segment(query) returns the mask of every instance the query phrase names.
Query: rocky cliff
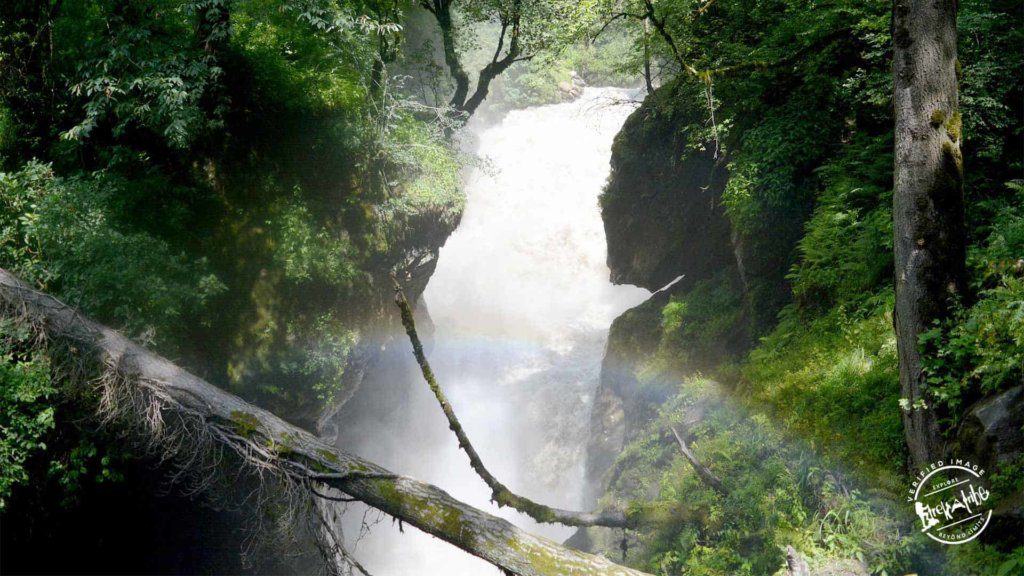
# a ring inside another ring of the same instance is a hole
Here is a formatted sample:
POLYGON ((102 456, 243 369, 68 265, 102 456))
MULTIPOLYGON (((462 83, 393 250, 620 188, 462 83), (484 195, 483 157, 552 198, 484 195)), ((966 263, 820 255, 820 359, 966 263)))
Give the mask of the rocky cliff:
MULTIPOLYGON (((612 282, 638 285, 656 291, 647 301, 619 316, 611 327, 592 415, 587 471, 588 484, 600 491, 601 479, 623 447, 650 417, 653 410, 666 398, 671 388, 670 383, 642 380, 642 367, 656 353, 663 334, 662 310, 674 297, 684 295, 700 283, 719 277, 737 278, 736 258, 722 196, 728 177, 723 158, 716 158, 715 146, 690 133, 687 127, 701 120, 704 110, 691 104, 699 101, 691 85, 675 82, 658 89, 628 118, 613 145, 610 178, 600 201, 608 247, 608 261, 612 282)), ((692 357, 687 368, 693 371, 708 363, 692 357)), ((726 338, 728 345, 743 346, 734 338, 726 338)))
POLYGON ((681 83, 673 83, 656 91, 629 117, 614 143, 609 181, 600 201, 608 246, 608 262, 613 283, 638 285, 656 291, 681 275, 683 285, 690 285, 733 263, 729 224, 720 199, 728 176, 721 158, 716 158, 714 148, 687 133, 685 127, 699 119, 703 111, 692 106, 679 107, 677 101, 691 96, 681 83))

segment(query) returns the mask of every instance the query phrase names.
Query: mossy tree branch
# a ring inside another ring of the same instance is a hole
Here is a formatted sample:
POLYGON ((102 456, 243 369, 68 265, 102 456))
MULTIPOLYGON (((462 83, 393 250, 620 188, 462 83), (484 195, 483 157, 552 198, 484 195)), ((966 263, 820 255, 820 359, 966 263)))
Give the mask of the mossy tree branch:
POLYGON ((243 469, 279 479, 286 488, 315 498, 317 486, 337 490, 495 565, 507 573, 528 576, 551 576, 573 574, 640 576, 644 573, 612 563, 604 558, 579 552, 526 532, 507 521, 463 503, 435 486, 397 474, 323 442, 312 434, 209 383, 111 329, 85 317, 53 297, 34 290, 7 271, 0 268, 0 317, 33 329, 38 346, 76 365, 59 373, 63 392, 93 399, 101 421, 141 440, 147 447, 192 475, 224 474, 223 466, 195 469, 208 453, 219 462, 221 451, 236 454, 243 469))
POLYGON ((438 382, 426 357, 416 329, 412 309, 400 288, 396 283, 395 300, 401 314, 401 319, 413 348, 413 352, 420 367, 424 378, 438 402, 449 423, 449 427, 457 437, 460 448, 468 455, 471 467, 484 481, 492 491, 491 498, 499 507, 508 506, 526 514, 538 522, 545 523, 560 523, 565 525, 579 527, 600 526, 620 528, 630 527, 633 523, 625 514, 619 511, 591 512, 570 511, 549 507, 513 493, 488 470, 470 440, 438 382))

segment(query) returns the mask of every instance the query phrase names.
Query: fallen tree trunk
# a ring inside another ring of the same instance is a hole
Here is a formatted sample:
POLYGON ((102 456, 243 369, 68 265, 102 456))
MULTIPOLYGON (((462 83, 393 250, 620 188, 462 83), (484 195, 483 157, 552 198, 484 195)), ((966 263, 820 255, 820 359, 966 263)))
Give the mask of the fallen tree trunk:
POLYGON ((0 317, 30 326, 50 352, 77 361, 78 368, 63 370, 67 388, 96 398, 98 414, 107 422, 117 422, 184 467, 202 457, 197 452, 224 448, 238 455, 244 464, 261 474, 273 474, 319 498, 316 485, 335 489, 483 559, 509 573, 526 576, 579 575, 639 575, 643 573, 613 563, 604 558, 576 551, 523 531, 507 521, 463 503, 433 485, 402 476, 322 442, 313 435, 209 383, 164 358, 141 347, 119 333, 88 319, 54 298, 31 288, 6 270, 0 269, 0 317))

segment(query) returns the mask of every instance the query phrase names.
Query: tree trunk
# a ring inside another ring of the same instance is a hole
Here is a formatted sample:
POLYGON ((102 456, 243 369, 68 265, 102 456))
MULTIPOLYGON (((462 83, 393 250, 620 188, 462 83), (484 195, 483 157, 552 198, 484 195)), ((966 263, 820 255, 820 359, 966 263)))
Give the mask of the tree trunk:
POLYGON ((185 465, 200 459, 193 453, 182 456, 181 451, 221 447, 236 454, 261 474, 276 474, 311 492, 318 485, 333 488, 487 561, 509 573, 527 576, 549 576, 578 574, 639 576, 644 573, 614 564, 604 558, 579 552, 522 531, 507 521, 463 503, 433 485, 396 475, 377 465, 328 445, 313 435, 201 379, 164 358, 137 345, 119 333, 86 318, 54 298, 33 289, 5 270, 0 269, 0 317, 27 325, 41 333, 51 351, 85 365, 101 367, 93 371, 70 370, 62 384, 72 391, 91 389, 98 400, 98 412, 111 422, 111 406, 122 398, 132 408, 116 420, 185 465))
POLYGON ((469 90, 469 76, 463 67, 459 58, 455 42, 455 33, 449 1, 438 0, 429 10, 433 13, 441 31, 444 59, 455 86, 455 90, 448 104, 454 108, 460 109, 464 106, 469 90))
POLYGON ((923 379, 919 335, 936 321, 948 317, 953 300, 965 292, 965 234, 961 143, 961 118, 958 105, 956 19, 956 0, 893 0, 895 142, 894 189, 894 242, 896 299, 894 321, 898 347, 901 396, 911 403, 903 412, 905 436, 913 463, 918 466, 941 458, 943 448, 934 407, 922 391, 923 379))
POLYGON ((651 61, 650 32, 650 20, 648 16, 643 19, 643 48, 644 70, 644 77, 647 94, 653 93, 654 89, 652 80, 651 61))
POLYGON ((464 120, 473 114, 485 100, 489 92, 489 86, 492 81, 503 73, 517 61, 522 60, 519 42, 521 8, 521 0, 514 0, 507 19, 502 19, 502 27, 496 50, 491 61, 480 70, 475 88, 471 96, 469 92, 470 79, 459 57, 455 41, 456 32, 451 9, 451 0, 435 0, 431 2, 421 2, 422 6, 433 14, 441 31, 445 62, 456 87, 448 105, 464 120), (505 43, 507 34, 510 36, 505 57, 501 56, 505 43))
POLYGON ((558 509, 543 505, 512 492, 487 469, 461 424, 435 376, 427 358, 416 328, 413 311, 396 280, 395 301, 400 310, 403 325, 406 329, 416 359, 425 381, 437 400, 441 409, 449 423, 449 429, 455 434, 459 446, 468 456, 471 467, 492 491, 491 501, 500 507, 509 506, 529 516, 540 523, 558 523, 568 526, 584 527, 595 526, 626 528, 631 526, 631 521, 625 513, 614 510, 596 513, 582 512, 558 509))
POLYGON ((469 116, 473 114, 485 100, 489 92, 489 86, 492 81, 510 67, 515 60, 516 55, 510 54, 503 59, 489 64, 480 71, 477 84, 473 94, 458 110, 469 116))

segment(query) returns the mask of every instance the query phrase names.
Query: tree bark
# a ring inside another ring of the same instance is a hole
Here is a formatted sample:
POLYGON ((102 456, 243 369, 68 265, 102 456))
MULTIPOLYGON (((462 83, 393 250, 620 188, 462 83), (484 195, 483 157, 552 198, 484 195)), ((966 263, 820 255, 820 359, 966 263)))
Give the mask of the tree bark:
POLYGON ((181 437, 174 438, 174 422, 184 422, 188 431, 197 432, 242 456, 244 463, 265 472, 275 471, 312 491, 318 485, 334 488, 487 561, 509 573, 527 576, 548 576, 576 574, 639 576, 644 573, 612 563, 604 558, 579 552, 522 531, 507 521, 467 505, 433 485, 396 475, 377 465, 328 445, 313 435, 209 383, 164 358, 141 347, 119 333, 86 318, 54 298, 33 289, 5 270, 0 269, 0 317, 28 324, 45 337, 46 345, 83 363, 101 365, 103 374, 82 374, 62 384, 72 392, 97 387, 98 407, 114 392, 109 387, 122 385, 135 400, 143 399, 152 408, 137 414, 128 414, 130 430, 147 436, 158 447, 163 441, 180 449, 190 447, 181 437))
POLYGON ((653 93, 654 89, 652 80, 651 61, 650 30, 650 17, 643 17, 643 43, 644 77, 647 94, 653 93))
POLYGON ((965 253, 966 247, 961 150, 961 118, 958 106, 956 16, 956 0, 893 0, 895 146, 894 167, 894 242, 896 299, 894 321, 898 349, 901 396, 910 402, 910 409, 902 411, 905 436, 913 463, 918 466, 940 459, 943 449, 935 411, 924 392, 919 335, 936 322, 949 316, 952 302, 966 291, 965 253))
POLYGON ((450 0, 435 0, 432 5, 424 4, 434 15, 442 34, 442 42, 445 61, 455 85, 455 90, 449 103, 453 108, 460 109, 465 103, 469 90, 469 76, 465 70, 458 55, 455 39, 454 23, 452 19, 450 0))

